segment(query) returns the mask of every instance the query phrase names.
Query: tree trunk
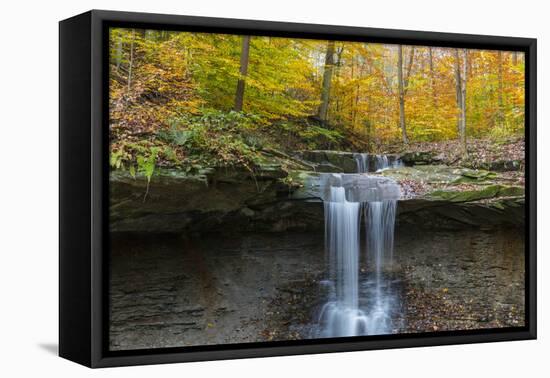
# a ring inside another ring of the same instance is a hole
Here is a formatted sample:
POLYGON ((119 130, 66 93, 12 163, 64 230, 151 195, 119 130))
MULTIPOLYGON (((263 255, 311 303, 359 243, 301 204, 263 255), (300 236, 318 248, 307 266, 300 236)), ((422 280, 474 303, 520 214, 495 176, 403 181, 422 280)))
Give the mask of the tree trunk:
POLYGON ((432 47, 429 47, 429 59, 430 79, 430 83, 432 95, 432 102, 435 109, 437 109, 437 99, 435 85, 435 74, 433 58, 433 54, 432 47))
POLYGON ((120 36, 117 41, 116 45, 115 62, 117 73, 120 69, 120 68, 122 60, 122 53, 123 47, 122 36, 120 36))
POLYGON ((242 111, 243 107, 244 98, 245 84, 248 68, 249 57, 250 41, 250 36, 242 36, 242 45, 240 61, 240 76, 238 80, 236 93, 235 97, 235 101, 234 110, 240 112, 238 111, 242 111))
POLYGON ((134 59, 134 54, 135 34, 135 29, 132 29, 132 38, 130 48, 129 68, 128 69, 127 90, 129 92, 130 92, 132 79, 132 75, 134 59))
POLYGON ((467 151, 466 140, 466 130, 467 118, 466 109, 467 111, 466 101, 468 70, 469 63, 468 60, 468 49, 463 49, 464 57, 464 63, 462 79, 462 110, 461 108, 462 127, 461 140, 465 151, 467 151))
POLYGON ((323 75, 323 79, 321 97, 321 103, 319 109, 319 118, 324 124, 327 120, 330 92, 332 74, 334 67, 334 57, 335 45, 334 41, 328 41, 326 54, 325 59, 325 63, 323 75))
MULTIPOLYGON (((367 152, 370 153, 372 152, 372 141, 376 134, 376 129, 372 127, 371 113, 372 109, 372 101, 370 91, 366 91, 364 95, 366 104, 365 120, 366 124, 365 125, 366 129, 367 141, 367 152)), ((365 76, 363 72, 366 68, 366 75, 371 76, 373 72, 372 71, 372 65, 365 60, 362 66, 361 71, 361 77, 365 76)), ((359 91, 357 95, 359 96, 359 91)), ((385 113, 384 116, 385 119, 385 113)))
POLYGON ((467 63, 468 54, 466 49, 464 49, 464 54, 463 73, 461 70, 460 54, 458 49, 455 49, 455 72, 456 94, 458 113, 457 122, 457 126, 459 137, 465 151, 466 151, 466 93, 467 71, 468 61, 467 63))
POLYGON ((458 108, 457 117, 457 132, 460 137, 461 130, 461 116, 462 102, 461 95, 462 97, 461 85, 460 62, 459 52, 457 48, 454 51, 455 58, 454 62, 455 84, 456 96, 457 110, 458 108))
POLYGON ((500 127, 504 126, 504 122, 505 120, 504 115, 503 92, 503 60, 502 51, 498 51, 497 54, 498 76, 498 109, 497 118, 498 126, 500 127))
MULTIPOLYGON (((353 89, 353 94, 350 98, 350 118, 352 129, 355 130, 356 128, 356 121, 355 123, 356 118, 357 96, 356 92, 357 94, 358 85, 356 84, 353 89)), ((356 57, 357 56, 353 55, 351 61, 351 81, 353 82, 355 78, 355 69, 356 57)))
POLYGON ((371 123, 369 119, 366 119, 365 122, 366 135, 367 143, 367 151, 369 154, 372 150, 372 127, 371 123))
POLYGON ((403 73, 403 50, 402 45, 398 45, 398 80, 399 102, 399 127, 401 128, 402 134, 403 143, 408 144, 408 138, 406 129, 405 110, 405 93, 403 73))
MULTIPOLYGON (((343 50, 343 45, 340 49, 336 49, 336 59, 334 67, 335 67, 334 70, 333 74, 335 78, 337 83, 339 82, 341 66, 341 62, 343 50)), ((341 100, 341 96, 337 94, 335 97, 336 99, 336 109, 335 113, 340 115, 340 111, 343 109, 344 105, 341 100)))

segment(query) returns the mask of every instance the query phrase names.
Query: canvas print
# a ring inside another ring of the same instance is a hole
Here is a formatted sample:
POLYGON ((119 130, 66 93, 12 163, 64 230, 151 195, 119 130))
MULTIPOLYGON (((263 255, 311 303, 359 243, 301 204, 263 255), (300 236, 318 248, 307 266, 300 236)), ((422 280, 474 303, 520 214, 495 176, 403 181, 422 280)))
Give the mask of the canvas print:
POLYGON ((368 336, 418 334, 525 327, 525 58, 522 52, 426 46, 124 28, 109 29, 109 167, 108 349, 114 351, 368 336))

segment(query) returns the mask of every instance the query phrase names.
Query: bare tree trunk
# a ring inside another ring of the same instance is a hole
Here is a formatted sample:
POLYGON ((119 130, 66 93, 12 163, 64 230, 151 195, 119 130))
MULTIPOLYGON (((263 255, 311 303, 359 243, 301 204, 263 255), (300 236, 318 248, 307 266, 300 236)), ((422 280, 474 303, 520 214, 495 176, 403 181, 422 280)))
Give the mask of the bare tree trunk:
POLYGON ((498 76, 498 109, 497 118, 498 126, 501 127, 503 126, 505 120, 504 115, 503 92, 503 60, 502 51, 498 51, 497 54, 498 76))
POLYGON ((437 99, 435 87, 435 74, 433 58, 433 54, 432 47, 429 47, 429 59, 430 79, 430 83, 432 95, 432 100, 434 108, 437 109, 437 99))
POLYGON ((468 54, 468 50, 464 48, 463 52, 464 56, 464 63, 462 79, 462 110, 461 108, 462 128, 461 139, 464 149, 464 151, 467 152, 466 130, 467 122, 467 115, 466 113, 467 109, 466 100, 468 71, 469 63, 468 54))
MULTIPOLYGON (((372 99, 369 91, 365 91, 367 92, 363 95, 367 98, 365 99, 366 103, 366 114, 365 125, 367 140, 367 151, 368 153, 372 152, 372 141, 376 134, 376 128, 373 128, 372 125, 373 123, 371 118, 372 114, 372 99)), ((365 76, 363 72, 365 68, 367 77, 372 75, 372 67, 370 63, 366 60, 361 67, 361 77, 365 76)), ((359 90, 357 94, 359 100, 359 90)), ((385 119, 385 113, 384 116, 385 119)))
POLYGON ((402 45, 398 45, 398 80, 399 102, 399 127, 401 128, 402 134, 403 143, 408 144, 408 138, 406 129, 405 110, 405 93, 403 73, 403 50, 402 45))
POLYGON ((372 150, 372 127, 371 123, 369 119, 366 119, 365 121, 365 125, 367 141, 367 151, 369 154, 372 150))
POLYGON ((135 33, 135 29, 132 29, 132 38, 130 48, 129 69, 128 69, 127 90, 129 92, 130 92, 132 79, 132 75, 134 56, 135 33))
POLYGON ((408 88, 408 84, 410 77, 413 63, 415 51, 415 47, 411 47, 409 53, 409 61, 408 61, 406 74, 404 78, 404 82, 405 92, 406 92, 408 88))
MULTIPOLYGON (((359 114, 360 92, 360 85, 359 81, 357 81, 355 86, 354 105, 354 124, 357 124, 359 119, 359 114)), ((357 69, 358 73, 357 76, 360 80, 363 76, 365 67, 364 66, 364 61, 360 62, 358 58, 357 63, 357 69)))
POLYGON ((328 41, 326 54, 325 59, 325 63, 323 75, 323 79, 321 97, 321 103, 319 109, 319 119, 324 123, 327 121, 330 92, 332 74, 334 67, 334 57, 335 45, 334 41, 328 41))
MULTIPOLYGON (((336 50, 336 56, 335 69, 333 73, 335 77, 337 84, 339 81, 341 68, 342 60, 342 55, 344 48, 343 44, 342 47, 337 49, 336 50)), ((335 96, 336 100, 336 113, 339 114, 342 109, 343 109, 344 105, 341 100, 341 96, 337 95, 335 96)))
POLYGON ((459 137, 465 152, 466 150, 466 90, 468 58, 468 54, 466 49, 464 49, 464 62, 462 68, 463 72, 461 72, 461 67, 460 54, 458 49, 455 49, 455 72, 456 94, 458 111, 457 124, 459 137))
MULTIPOLYGON (((353 94, 350 98, 350 119, 352 127, 353 130, 355 130, 356 109, 357 103, 357 84, 356 84, 353 89, 353 94)), ((351 79, 352 83, 355 78, 355 68, 356 56, 354 55, 351 60, 351 79)))
POLYGON ((454 52, 455 57, 454 64, 455 81, 456 99, 457 107, 458 111, 457 116, 457 132, 460 136, 461 124, 461 111, 462 105, 461 107, 462 102, 461 95, 462 94, 461 87, 460 61, 458 49, 455 49, 454 52))
POLYGON ((122 60, 122 51, 123 49, 122 36, 120 36, 117 41, 116 46, 115 60, 116 70, 119 71, 120 69, 121 64, 122 60))
POLYGON ((244 96, 245 88, 245 84, 248 68, 249 57, 250 41, 250 36, 242 36, 242 44, 240 62, 240 76, 238 80, 235 98, 234 110, 240 112, 243 108, 244 96))

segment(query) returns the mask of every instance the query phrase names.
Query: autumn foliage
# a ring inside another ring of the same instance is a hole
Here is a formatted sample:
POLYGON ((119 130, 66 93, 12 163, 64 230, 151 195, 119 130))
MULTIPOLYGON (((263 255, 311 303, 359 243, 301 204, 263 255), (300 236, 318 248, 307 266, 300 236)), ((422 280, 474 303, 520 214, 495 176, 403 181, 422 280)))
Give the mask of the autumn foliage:
POLYGON ((110 115, 111 165, 115 168, 126 168, 136 172, 147 168, 137 160, 182 167, 190 170, 208 165, 241 165, 252 169, 260 151, 266 147, 289 151, 300 149, 341 149, 365 152, 383 150, 385 146, 403 143, 442 141, 460 138, 459 120, 461 109, 457 84, 457 69, 462 76, 464 88, 466 123, 464 138, 503 138, 522 134, 524 129, 524 55, 519 52, 472 50, 419 46, 402 46, 370 43, 311 40, 253 36, 249 38, 247 55, 243 57, 243 36, 231 35, 115 28, 110 30, 110 115), (239 79, 244 85, 242 111, 234 112, 239 79))

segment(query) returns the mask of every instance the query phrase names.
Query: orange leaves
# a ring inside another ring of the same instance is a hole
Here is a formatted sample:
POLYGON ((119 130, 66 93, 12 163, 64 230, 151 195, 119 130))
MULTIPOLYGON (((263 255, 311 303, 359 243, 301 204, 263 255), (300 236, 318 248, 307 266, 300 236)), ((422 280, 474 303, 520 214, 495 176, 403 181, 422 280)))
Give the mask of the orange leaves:
MULTIPOLYGON (((113 29, 110 38, 110 124, 113 140, 153 139, 174 117, 199 116, 208 108, 226 112, 233 109, 237 82, 239 78, 240 36, 215 34, 124 29, 113 29)), ((243 112, 260 116, 263 123, 271 125, 265 129, 266 138, 276 141, 285 140, 289 146, 327 144, 326 135, 309 128, 308 120, 318 112, 327 48, 327 41, 252 36, 250 44, 250 56, 246 81, 243 112), (292 124, 292 130, 283 130, 276 126, 285 122, 292 124)), ((398 92, 397 45, 335 41, 328 109, 328 121, 322 128, 348 138, 348 146, 372 146, 376 149, 400 141, 398 92)), ((468 137, 504 137, 522 132, 524 120, 524 58, 522 53, 475 50, 469 50, 466 83, 466 133, 468 137)), ((450 48, 403 46, 404 75, 407 81, 404 106, 407 131, 411 142, 450 140, 457 137, 457 96, 454 71, 454 50, 450 48)), ((238 153, 219 147, 221 159, 230 159, 230 154, 238 153)))

